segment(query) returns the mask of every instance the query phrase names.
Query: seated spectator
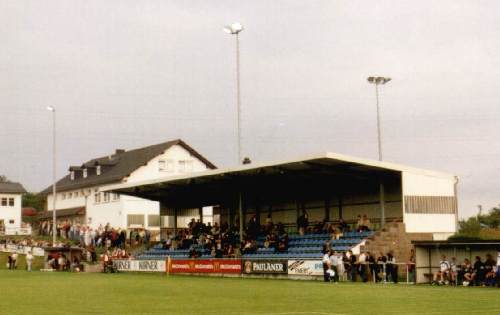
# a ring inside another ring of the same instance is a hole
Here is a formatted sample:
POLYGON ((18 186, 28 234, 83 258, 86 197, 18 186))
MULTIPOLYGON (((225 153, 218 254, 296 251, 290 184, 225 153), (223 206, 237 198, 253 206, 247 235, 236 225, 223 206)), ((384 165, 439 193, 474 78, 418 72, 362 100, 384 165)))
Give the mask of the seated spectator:
POLYGON ((496 270, 495 271, 496 265, 496 261, 494 260, 493 259, 491 254, 487 254, 486 257, 486 261, 484 262, 485 270, 485 285, 488 286, 495 286, 496 270))
POLYGON ((339 229, 341 233, 347 232, 349 230, 349 226, 347 224, 342 217, 341 219, 340 217, 338 225, 338 229, 339 229))
POLYGON ((434 273, 433 280, 433 284, 443 284, 445 283, 445 279, 449 279, 450 269, 450 264, 447 259, 445 255, 442 255, 441 260, 439 264, 439 269, 438 271, 434 273), (440 279, 438 283, 438 278, 440 279))
POLYGON ((484 284, 485 276, 485 266, 483 262, 482 263, 481 258, 480 256, 476 256, 475 258, 475 262, 473 266, 474 273, 473 274, 473 281, 476 286, 479 286, 484 284))
POLYGON ((469 259, 465 258, 463 263, 460 269, 458 278, 459 282, 460 283, 464 286, 468 286, 472 283, 474 270, 473 269, 470 263, 469 259))
POLYGON ((457 266, 457 264, 456 257, 452 257, 450 264, 450 281, 456 285, 459 266, 457 266))

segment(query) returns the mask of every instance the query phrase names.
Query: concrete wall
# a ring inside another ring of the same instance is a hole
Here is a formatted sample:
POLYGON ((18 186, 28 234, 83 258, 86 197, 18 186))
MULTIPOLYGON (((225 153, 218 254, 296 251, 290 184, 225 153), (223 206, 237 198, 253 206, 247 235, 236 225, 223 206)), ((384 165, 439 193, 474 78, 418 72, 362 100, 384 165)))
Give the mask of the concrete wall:
POLYGON ((428 175, 417 174, 408 172, 402 172, 403 188, 403 194, 410 196, 455 196, 454 185, 456 180, 452 177, 439 177, 428 175))
POLYGON ((21 227, 22 219, 22 201, 21 194, 0 194, 0 201, 3 198, 7 198, 7 206, 2 206, 0 202, 0 219, 4 221, 4 226, 8 229, 16 229, 21 227), (9 206, 8 203, 9 198, 14 198, 14 206, 9 206), (11 219, 15 222, 10 223, 11 219))
MULTIPOLYGON (((408 213, 404 210, 404 221, 407 233, 434 233, 434 240, 443 240, 457 231, 457 209, 450 209, 450 213, 408 213)), ((440 197, 456 197, 455 192, 455 185, 456 179, 453 177, 441 177, 429 175, 418 174, 407 172, 402 172, 403 194, 405 196, 440 197)), ((403 202, 403 208, 406 206, 403 202)))

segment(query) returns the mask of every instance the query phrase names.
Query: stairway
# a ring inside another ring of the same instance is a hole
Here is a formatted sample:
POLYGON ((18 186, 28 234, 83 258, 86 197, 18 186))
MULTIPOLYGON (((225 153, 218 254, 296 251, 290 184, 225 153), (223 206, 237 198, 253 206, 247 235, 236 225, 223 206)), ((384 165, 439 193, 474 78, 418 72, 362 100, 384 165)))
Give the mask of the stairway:
POLYGON ((407 233, 403 222, 391 222, 386 224, 383 228, 367 239, 363 247, 362 245, 360 249, 368 251, 378 257, 382 252, 385 256, 388 252, 392 251, 396 261, 402 263, 407 262, 410 256, 410 251, 413 247, 411 243, 412 241, 423 240, 432 240, 432 233, 407 233))

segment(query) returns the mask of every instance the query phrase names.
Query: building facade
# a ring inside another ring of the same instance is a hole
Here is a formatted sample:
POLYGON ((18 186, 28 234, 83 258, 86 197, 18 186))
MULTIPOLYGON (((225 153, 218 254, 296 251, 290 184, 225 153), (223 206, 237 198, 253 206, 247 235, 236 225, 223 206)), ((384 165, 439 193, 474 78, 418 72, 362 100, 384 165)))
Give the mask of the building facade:
POLYGON ((0 233, 10 235, 18 234, 22 223, 22 194, 26 193, 26 191, 21 184, 9 182, 0 182, 0 233))
MULTIPOLYGON (((180 139, 168 142, 128 151, 122 150, 116 150, 114 154, 104 157, 96 158, 84 163, 80 166, 71 166, 67 175, 57 182, 56 207, 57 220, 87 225, 94 228, 108 224, 113 227, 120 228, 142 228, 152 230, 160 230, 160 223, 159 202, 134 197, 101 191, 108 185, 120 183, 129 183, 152 179, 173 177, 190 173, 201 172, 216 168, 213 164, 180 139)), ((41 193, 47 194, 47 211, 40 216, 40 220, 51 220, 54 200, 51 185, 41 193)))

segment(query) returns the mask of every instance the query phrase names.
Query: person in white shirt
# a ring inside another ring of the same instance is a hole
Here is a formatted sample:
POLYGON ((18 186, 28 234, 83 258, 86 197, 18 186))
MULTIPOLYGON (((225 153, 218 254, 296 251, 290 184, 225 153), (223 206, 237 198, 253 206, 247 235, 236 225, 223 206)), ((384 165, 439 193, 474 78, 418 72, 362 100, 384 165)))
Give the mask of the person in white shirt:
POLYGON ((367 272, 367 263, 366 265, 367 260, 367 256, 366 252, 363 252, 359 255, 358 260, 358 270, 359 274, 361 277, 363 282, 367 282, 368 281, 367 272))
POLYGON ((324 282, 329 282, 330 280, 330 272, 329 274, 330 266, 330 251, 326 251, 322 259, 324 276, 324 282))
POLYGON ((433 282, 434 284, 438 284, 438 278, 440 278, 439 284, 444 284, 445 282, 445 278, 450 275, 451 266, 449 262, 447 260, 445 255, 442 255, 441 260, 439 263, 439 269, 436 273, 435 271, 433 278, 433 282))
POLYGON ((31 253, 30 250, 26 255, 26 261, 27 271, 30 272, 32 271, 32 263, 34 259, 34 257, 31 253))
POLYGON ((17 269, 17 262, 18 256, 17 252, 13 252, 11 256, 12 258, 12 269, 17 269))
POLYGON ((338 276, 338 272, 339 258, 336 252, 334 251, 330 251, 329 263, 330 265, 330 277, 335 283, 338 282, 339 277, 338 276))

